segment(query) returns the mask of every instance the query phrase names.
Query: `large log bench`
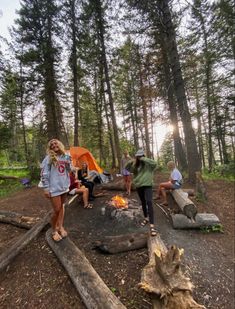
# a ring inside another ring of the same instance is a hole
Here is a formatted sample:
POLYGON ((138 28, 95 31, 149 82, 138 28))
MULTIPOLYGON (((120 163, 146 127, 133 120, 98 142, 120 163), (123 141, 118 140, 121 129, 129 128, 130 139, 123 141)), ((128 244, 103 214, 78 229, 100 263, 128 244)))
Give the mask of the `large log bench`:
POLYGON ((46 234, 46 239, 49 245, 66 270, 87 308, 90 309, 124 309, 126 308, 121 302, 107 286, 103 281, 82 252, 68 237, 57 243, 51 239, 51 230, 49 229, 46 234))
POLYGON ((194 220, 197 213, 197 208, 195 204, 188 198, 188 193, 185 192, 181 189, 174 189, 176 190, 171 190, 170 192, 175 201, 179 207, 182 213, 187 217, 192 220, 194 220))

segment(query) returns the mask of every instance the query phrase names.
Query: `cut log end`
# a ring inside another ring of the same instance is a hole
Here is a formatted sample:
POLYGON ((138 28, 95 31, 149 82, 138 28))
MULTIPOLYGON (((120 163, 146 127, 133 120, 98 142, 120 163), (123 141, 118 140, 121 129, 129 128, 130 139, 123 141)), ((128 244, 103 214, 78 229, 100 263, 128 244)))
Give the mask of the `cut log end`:
POLYGON ((201 309, 205 307, 196 303, 192 296, 193 285, 190 280, 183 273, 181 269, 181 260, 184 250, 180 249, 175 246, 171 246, 168 251, 158 236, 148 242, 150 262, 142 271, 141 282, 138 286, 152 295, 153 301, 153 308, 156 309, 160 308, 164 309, 183 309, 190 308, 201 309))

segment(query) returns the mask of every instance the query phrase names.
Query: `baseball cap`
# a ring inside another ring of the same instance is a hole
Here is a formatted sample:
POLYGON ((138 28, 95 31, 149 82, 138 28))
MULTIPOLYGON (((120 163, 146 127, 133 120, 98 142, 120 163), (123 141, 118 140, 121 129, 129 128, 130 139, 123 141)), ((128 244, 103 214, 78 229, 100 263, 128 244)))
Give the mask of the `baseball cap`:
POLYGON ((136 152, 135 156, 138 157, 140 157, 145 155, 143 150, 141 149, 140 149, 136 152))

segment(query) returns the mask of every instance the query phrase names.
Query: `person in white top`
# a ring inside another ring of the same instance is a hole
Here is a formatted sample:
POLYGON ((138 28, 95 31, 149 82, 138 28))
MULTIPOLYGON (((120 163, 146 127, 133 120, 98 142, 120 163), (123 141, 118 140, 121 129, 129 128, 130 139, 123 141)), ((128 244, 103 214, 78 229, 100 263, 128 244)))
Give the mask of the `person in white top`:
POLYGON ((53 208, 53 212, 51 221, 52 231, 52 237, 54 241, 58 242, 63 238, 67 236, 67 231, 63 228, 64 218, 64 205, 66 198, 68 190, 69 192, 70 180, 69 174, 73 167, 71 161, 71 157, 66 154, 64 146, 58 139, 53 139, 49 141, 47 148, 47 154, 42 163, 41 164, 41 176, 40 187, 44 188, 44 193, 46 197, 50 199, 53 208))
POLYGON ((163 199, 162 205, 166 206, 168 205, 167 201, 166 190, 170 190, 179 189, 182 185, 182 175, 178 169, 177 169, 175 164, 173 161, 169 161, 167 164, 168 169, 171 171, 170 177, 168 182, 166 182, 160 183, 160 184, 157 190, 157 200, 161 200, 161 195, 163 199))

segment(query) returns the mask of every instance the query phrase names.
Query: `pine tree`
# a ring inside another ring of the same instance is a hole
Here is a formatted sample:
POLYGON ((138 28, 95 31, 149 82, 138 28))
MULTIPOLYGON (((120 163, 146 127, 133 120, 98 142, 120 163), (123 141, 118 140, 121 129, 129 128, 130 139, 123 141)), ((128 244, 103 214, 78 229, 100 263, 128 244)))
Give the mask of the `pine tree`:
POLYGON ((57 21, 58 9, 54 1, 44 0, 23 0, 21 3, 21 7, 18 13, 19 17, 16 22, 15 32, 17 32, 17 36, 16 38, 18 42, 23 42, 25 47, 24 55, 22 58, 24 65, 33 66, 38 82, 41 87, 41 99, 43 100, 45 108, 45 114, 48 138, 60 138, 66 145, 68 142, 64 130, 62 111, 58 97, 56 69, 56 64, 58 64, 58 52, 59 50, 55 41, 55 36, 59 34, 59 30, 57 21))

